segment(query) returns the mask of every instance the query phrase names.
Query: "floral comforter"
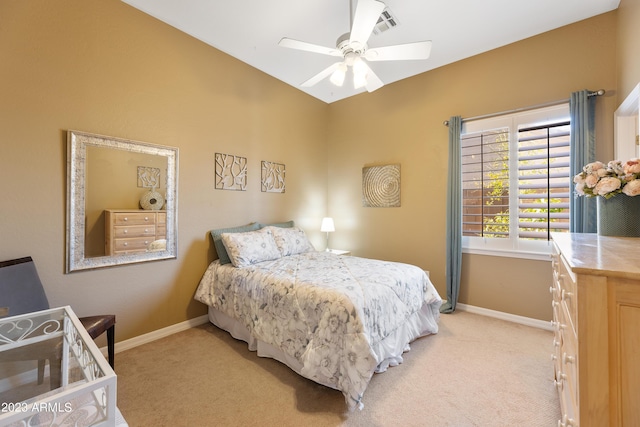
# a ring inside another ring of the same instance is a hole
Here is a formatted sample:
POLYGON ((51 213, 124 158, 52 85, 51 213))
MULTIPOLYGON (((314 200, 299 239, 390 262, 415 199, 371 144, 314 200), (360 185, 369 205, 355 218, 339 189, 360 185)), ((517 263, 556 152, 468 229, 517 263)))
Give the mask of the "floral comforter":
POLYGON ((361 402, 365 390, 374 372, 383 370, 402 361, 401 353, 409 349, 408 343, 420 336, 437 333, 441 299, 424 271, 411 265, 313 251, 239 268, 214 261, 206 271, 196 292, 195 298, 240 322, 255 338, 271 345, 297 360, 302 367, 301 374, 307 378, 342 391, 350 409, 363 406, 361 402))

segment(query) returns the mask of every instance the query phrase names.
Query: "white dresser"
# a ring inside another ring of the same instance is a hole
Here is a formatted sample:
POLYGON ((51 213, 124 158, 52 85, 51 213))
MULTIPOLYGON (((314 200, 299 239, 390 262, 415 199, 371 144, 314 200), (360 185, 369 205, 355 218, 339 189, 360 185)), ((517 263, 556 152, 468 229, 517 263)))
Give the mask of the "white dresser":
POLYGON ((107 256, 121 254, 142 252, 146 252, 152 242, 166 238, 166 211, 162 210, 122 210, 110 209, 105 211, 105 252, 107 256))
POLYGON ((552 358, 554 362, 555 380, 559 392, 562 416, 558 426, 640 426, 640 238, 623 238, 574 233, 552 233, 554 244, 552 293, 554 337, 552 358))

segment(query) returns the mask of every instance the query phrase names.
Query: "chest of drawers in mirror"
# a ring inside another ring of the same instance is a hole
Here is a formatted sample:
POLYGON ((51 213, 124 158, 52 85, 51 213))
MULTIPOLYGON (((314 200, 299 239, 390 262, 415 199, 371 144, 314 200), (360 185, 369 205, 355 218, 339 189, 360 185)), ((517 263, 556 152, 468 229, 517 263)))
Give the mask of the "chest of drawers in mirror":
POLYGON ((552 258, 553 280, 550 290, 552 294, 554 336, 552 357, 554 365, 555 381, 559 393, 562 415, 558 425, 562 427, 574 426, 623 426, 640 425, 640 336, 637 331, 640 324, 640 258, 637 254, 640 246, 640 239, 602 236, 594 234, 566 233, 553 233, 554 251, 552 258))
POLYGON ((166 211, 140 210, 122 210, 110 209, 105 211, 105 235, 106 255, 113 255, 144 252, 148 251, 150 245, 155 241, 166 238, 166 211))

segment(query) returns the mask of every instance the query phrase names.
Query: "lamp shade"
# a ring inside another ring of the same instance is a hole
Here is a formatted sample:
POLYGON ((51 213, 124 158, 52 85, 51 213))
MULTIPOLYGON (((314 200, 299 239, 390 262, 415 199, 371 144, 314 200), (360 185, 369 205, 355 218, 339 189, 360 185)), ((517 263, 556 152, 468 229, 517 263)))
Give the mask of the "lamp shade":
POLYGON ((352 69, 353 73, 353 77, 354 87, 358 89, 367 85, 367 68, 363 61, 359 56, 354 60, 352 69))
POLYGON ((335 230, 334 222, 332 218, 330 217, 326 217, 322 219, 321 230, 319 231, 324 232, 334 232, 335 230))
POLYGON ((347 69, 343 62, 334 72, 333 72, 330 78, 330 81, 337 86, 342 86, 344 82, 347 69))

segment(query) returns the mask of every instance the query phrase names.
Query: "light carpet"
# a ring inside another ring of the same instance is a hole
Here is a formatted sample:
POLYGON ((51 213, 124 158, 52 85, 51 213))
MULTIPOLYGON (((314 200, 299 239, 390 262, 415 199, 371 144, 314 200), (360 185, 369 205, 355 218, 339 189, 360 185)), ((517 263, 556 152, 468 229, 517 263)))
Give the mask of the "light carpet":
POLYGON ((553 383, 553 367, 550 358, 553 336, 551 332, 466 312, 441 315, 439 333, 416 340, 404 357, 404 363, 373 377, 364 395, 362 411, 347 412, 343 396, 340 392, 317 384, 297 375, 286 366, 274 360, 262 358, 247 349, 247 344, 234 338, 209 323, 117 354, 116 372, 118 376, 118 405, 130 426, 401 426, 555 426, 560 416, 558 395, 553 383))

